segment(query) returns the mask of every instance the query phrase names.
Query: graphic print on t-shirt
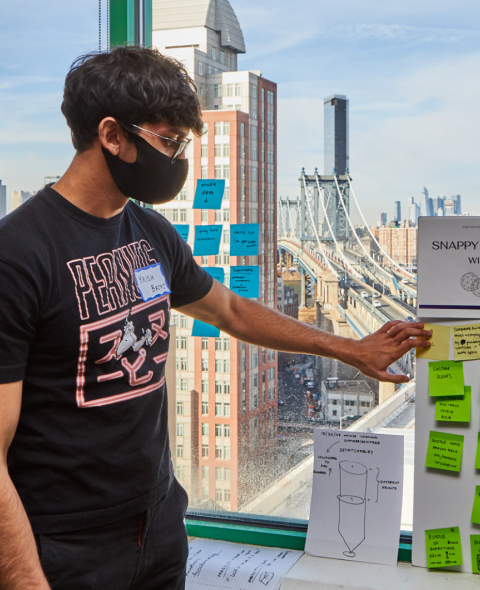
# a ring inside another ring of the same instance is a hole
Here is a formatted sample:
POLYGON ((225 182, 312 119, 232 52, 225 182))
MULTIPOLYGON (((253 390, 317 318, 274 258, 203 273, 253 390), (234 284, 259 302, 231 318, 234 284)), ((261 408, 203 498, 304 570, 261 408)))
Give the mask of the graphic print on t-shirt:
POLYGON ((84 320, 111 313, 104 318, 80 325, 80 347, 77 367, 76 390, 77 407, 96 407, 120 402, 151 393, 164 385, 164 365, 168 352, 168 325, 170 314, 170 304, 169 293, 141 303, 134 303, 142 299, 135 277, 135 270, 157 263, 152 257, 153 249, 145 239, 110 252, 67 262, 74 280, 80 318, 84 320), (130 306, 122 311, 114 312, 125 306, 130 306))

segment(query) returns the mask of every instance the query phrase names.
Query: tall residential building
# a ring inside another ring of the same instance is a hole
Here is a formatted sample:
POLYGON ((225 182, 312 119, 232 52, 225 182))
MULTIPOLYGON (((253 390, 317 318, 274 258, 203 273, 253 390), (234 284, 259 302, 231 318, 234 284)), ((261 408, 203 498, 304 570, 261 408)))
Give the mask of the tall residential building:
POLYGON ((399 201, 395 201, 394 204, 394 214, 393 221, 400 222, 401 220, 401 202, 399 201))
MULTIPOLYGON (((385 228, 379 228, 378 235, 378 241, 383 250, 393 259, 398 263, 408 266, 415 266, 417 258, 416 250, 417 246, 417 227, 387 227, 385 228)), ((384 262, 387 266, 390 264, 387 258, 384 262)))
MULTIPOLYGON (((188 243, 193 245, 194 225, 223 224, 223 235, 219 255, 196 258, 204 266, 224 267, 225 283, 229 287, 230 265, 260 265, 260 301, 274 309, 277 303, 276 266, 276 116, 277 94, 276 84, 262 77, 259 71, 237 71, 237 55, 245 52, 243 35, 235 14, 228 0, 197 0, 193 11, 191 0, 153 0, 153 43, 160 51, 179 60, 196 83, 203 110, 204 134, 193 141, 188 153, 189 173, 185 186, 175 200, 157 209, 171 221, 190 225, 188 243), (260 251, 258 256, 230 257, 230 223, 260 223, 260 251), (221 210, 194 210, 192 206, 197 178, 225 178, 225 192, 221 210)), ((194 506, 237 510, 272 482, 267 467, 276 452, 277 384, 277 353, 241 342, 223 333, 217 339, 191 337, 193 319, 173 311, 172 318, 177 331, 176 384, 177 428, 174 452, 177 474, 188 491, 194 506)))
POLYGON ((6 185, 3 185, 1 179, 0 181, 0 219, 4 217, 6 215, 7 211, 7 200, 6 189, 6 185))
POLYGON ((338 175, 344 175, 349 169, 349 102, 346 96, 340 95, 332 95, 324 99, 324 175, 331 175, 335 172, 338 175))
POLYGON ((11 209, 12 211, 30 199, 33 195, 32 193, 25 191, 12 191, 11 204, 11 209))

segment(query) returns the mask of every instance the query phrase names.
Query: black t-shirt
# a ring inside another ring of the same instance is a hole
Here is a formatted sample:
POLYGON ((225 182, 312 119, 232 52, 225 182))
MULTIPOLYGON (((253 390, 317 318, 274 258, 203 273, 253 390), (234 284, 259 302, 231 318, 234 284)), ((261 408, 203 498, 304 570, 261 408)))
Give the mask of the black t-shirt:
POLYGON ((190 247, 182 240, 172 225, 157 213, 129 202, 121 214, 109 219, 97 218, 79 209, 49 186, 0 222, 0 384, 23 380, 22 406, 18 427, 7 456, 10 475, 36 533, 53 533, 107 523, 143 511, 164 495, 172 479, 167 423, 167 399, 164 370, 168 348, 170 307, 182 306, 206 296, 214 280, 194 261, 190 247))

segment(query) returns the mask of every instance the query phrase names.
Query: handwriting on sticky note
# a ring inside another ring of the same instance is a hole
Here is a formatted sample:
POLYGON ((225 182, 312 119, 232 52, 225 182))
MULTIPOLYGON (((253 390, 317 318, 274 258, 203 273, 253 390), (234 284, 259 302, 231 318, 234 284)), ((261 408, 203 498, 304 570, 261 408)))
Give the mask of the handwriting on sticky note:
POLYGON ((230 285, 230 289, 234 292, 244 297, 255 298, 259 297, 259 266, 231 266, 230 285))
POLYGON ((238 256, 259 255, 259 226, 258 222, 253 224, 232 224, 230 227, 231 231, 230 248, 230 256, 238 256))
POLYGON ((436 401, 435 420, 440 421, 463 422, 470 422, 471 410, 471 386, 464 386, 464 392, 465 392, 463 397, 458 396, 454 397, 438 397, 436 401))
POLYGON ((425 534, 427 561, 428 568, 439 568, 449 566, 463 565, 462 555, 461 540, 459 527, 449 527, 447 528, 425 530, 425 534))
POLYGON ((460 471, 464 444, 464 436, 446 432, 430 431, 425 466, 427 467, 458 472, 460 471))
POLYGON ((470 535, 471 554, 472 562, 472 573, 480 573, 480 535, 470 535))
POLYGON ((452 329, 453 337, 454 359, 459 361, 464 360, 473 360, 480 359, 480 324, 470 324, 453 326, 452 329))
POLYGON ((471 522, 476 524, 480 524, 480 487, 478 484, 475 489, 475 492, 473 505, 471 518, 471 522))
POLYGON ((215 179, 198 179, 197 182, 193 205, 193 209, 220 209, 225 187, 225 180, 215 179))
POLYGON ((450 326, 435 324, 424 323, 424 329, 432 331, 432 336, 430 339, 431 345, 428 349, 420 348, 416 348, 416 356, 419 358, 423 358, 433 360, 449 360, 449 356, 451 335, 451 330, 450 326))
POLYGON ((211 255, 217 255, 219 251, 221 234, 222 232, 222 225, 205 225, 203 226, 195 226, 195 236, 193 254, 194 256, 211 255))
POLYGON ((440 361, 436 362, 429 362, 429 396, 464 396, 464 378, 463 365, 461 362, 449 361, 440 361))

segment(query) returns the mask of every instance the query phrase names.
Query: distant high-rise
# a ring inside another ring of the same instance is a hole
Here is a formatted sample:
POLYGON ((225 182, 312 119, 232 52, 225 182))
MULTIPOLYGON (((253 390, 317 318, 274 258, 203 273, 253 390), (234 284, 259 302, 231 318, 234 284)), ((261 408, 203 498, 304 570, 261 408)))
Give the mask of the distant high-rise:
POLYGON ((25 191, 12 191, 11 208, 12 212, 14 210, 27 201, 33 196, 33 194, 29 192, 25 191))
POLYGON ((394 213, 393 220, 397 222, 400 222, 401 220, 401 202, 399 201, 395 201, 394 204, 394 213))
POLYGON ((413 226, 417 226, 418 222, 418 218, 420 215, 420 209, 419 205, 415 203, 415 199, 414 197, 410 197, 409 204, 409 220, 412 224, 413 226))
POLYGON ((428 196, 428 191, 425 186, 421 194, 423 195, 420 208, 420 216, 434 216, 433 205, 433 199, 428 196))
POLYGON ((445 202, 443 198, 441 197, 437 197, 432 199, 433 203, 433 214, 437 216, 443 216, 445 212, 445 202))
POLYGON ((381 215, 380 225, 383 226, 385 226, 387 223, 387 214, 386 212, 382 212, 381 215))
POLYGON ((462 215, 461 202, 461 195, 452 195, 451 197, 454 202, 454 213, 457 215, 462 215))
POLYGON ((324 173, 326 176, 334 174, 343 175, 349 170, 349 102, 346 96, 340 95, 332 95, 324 99, 324 173))
POLYGON ((4 217, 6 215, 7 209, 7 200, 6 189, 6 185, 2 185, 2 181, 0 179, 0 219, 4 217))

